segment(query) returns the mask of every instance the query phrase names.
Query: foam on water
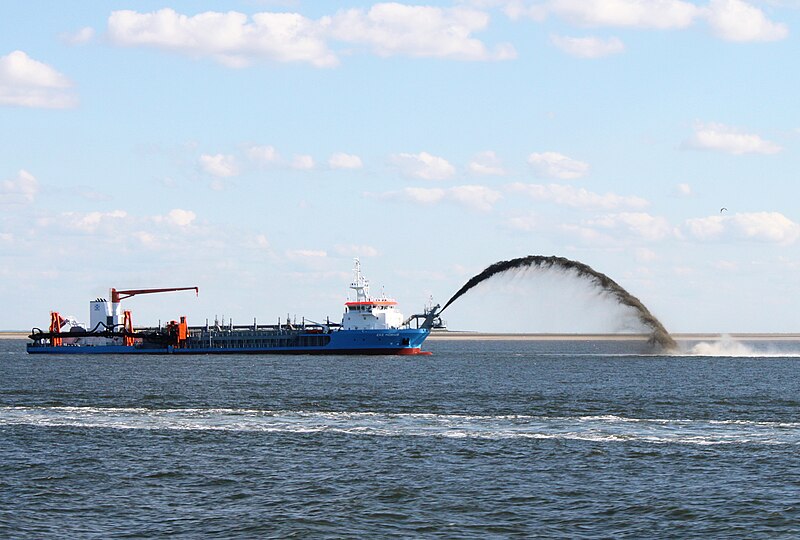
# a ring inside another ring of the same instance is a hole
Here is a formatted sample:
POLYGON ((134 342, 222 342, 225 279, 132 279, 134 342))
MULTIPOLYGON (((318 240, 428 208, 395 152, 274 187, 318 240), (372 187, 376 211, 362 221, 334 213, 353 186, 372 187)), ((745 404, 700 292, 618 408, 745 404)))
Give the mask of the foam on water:
POLYGON ((329 433, 374 436, 401 436, 486 439, 566 439, 602 442, 631 442, 707 445, 731 444, 800 445, 800 422, 761 422, 742 420, 705 420, 689 419, 629 418, 612 415, 584 416, 477 415, 410 413, 267 410, 239 409, 204 409, 192 408, 170 409, 73 407, 0 407, 0 426, 20 425, 138 430, 203 430, 244 432, 329 433))
POLYGON ((758 349, 753 346, 735 340, 729 336, 725 336, 718 341, 696 343, 687 353, 675 352, 676 355, 719 357, 753 358, 762 357, 800 357, 800 351, 784 351, 778 350, 773 347, 762 350, 758 349))

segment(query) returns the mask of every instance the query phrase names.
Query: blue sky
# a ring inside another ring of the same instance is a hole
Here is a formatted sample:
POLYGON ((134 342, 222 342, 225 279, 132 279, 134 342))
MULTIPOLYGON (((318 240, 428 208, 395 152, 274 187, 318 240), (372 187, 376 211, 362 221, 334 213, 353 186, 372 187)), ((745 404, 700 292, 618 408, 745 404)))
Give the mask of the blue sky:
MULTIPOLYGON (((588 263, 639 297, 674 332, 795 332, 800 330, 800 217, 797 204, 800 137, 799 2, 792 0, 488 0, 412 3, 265 1, 14 2, 3 4, 0 38, 0 329, 25 329, 48 324, 50 309, 85 320, 89 301, 113 288, 200 286, 200 294, 155 295, 127 300, 137 325, 188 315, 193 324, 221 315, 242 323, 287 316, 339 319, 354 256, 358 256, 374 288, 397 298, 406 314, 421 308, 431 295, 442 303, 470 277, 495 261, 533 254, 562 256, 588 263)), ((629 330, 609 301, 569 277, 536 274, 488 285, 450 307, 446 317, 452 329, 579 332, 629 330)))

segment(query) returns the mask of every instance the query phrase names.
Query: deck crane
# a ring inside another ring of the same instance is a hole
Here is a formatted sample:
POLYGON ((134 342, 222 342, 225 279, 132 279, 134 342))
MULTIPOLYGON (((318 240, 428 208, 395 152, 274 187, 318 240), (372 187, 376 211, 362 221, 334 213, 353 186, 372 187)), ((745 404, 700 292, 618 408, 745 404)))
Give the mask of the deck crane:
MULTIPOLYGON (((117 290, 115 287, 110 289, 111 303, 101 297, 90 303, 90 325, 87 330, 89 334, 97 332, 119 332, 124 335, 124 345, 133 345, 134 335, 131 312, 127 310, 120 312, 120 301, 136 295, 189 290, 194 290, 199 296, 199 287, 172 287, 165 288, 117 290), (118 329, 121 321, 122 331, 118 329)), ((50 332, 53 336, 53 345, 62 345, 61 328, 68 322, 57 312, 51 312, 51 319, 50 332)), ((185 317, 181 317, 181 323, 173 322, 177 332, 184 340, 188 330, 185 317)), ((68 334, 75 336, 76 332, 72 331, 68 334)))
POLYGON ((118 303, 122 300, 140 294, 145 294, 191 290, 195 290, 196 294, 199 295, 199 287, 176 287, 172 288, 139 289, 123 290, 118 290, 114 288, 110 288, 111 303, 118 303))
MULTIPOLYGON (((110 289, 111 302, 112 306, 112 313, 117 314, 119 311, 119 304, 121 300, 129 298, 136 295, 189 290, 194 290, 199 297, 199 287, 173 287, 171 288, 137 289, 124 290, 110 289)), ((125 335, 124 340, 125 345, 130 346, 134 344, 132 315, 130 310, 124 310, 122 324, 125 335)), ((186 323, 186 317, 182 315, 180 325, 175 321, 171 321, 170 326, 174 326, 180 343, 184 342, 188 334, 188 326, 186 323)), ((116 319, 113 323, 117 323, 116 319)))

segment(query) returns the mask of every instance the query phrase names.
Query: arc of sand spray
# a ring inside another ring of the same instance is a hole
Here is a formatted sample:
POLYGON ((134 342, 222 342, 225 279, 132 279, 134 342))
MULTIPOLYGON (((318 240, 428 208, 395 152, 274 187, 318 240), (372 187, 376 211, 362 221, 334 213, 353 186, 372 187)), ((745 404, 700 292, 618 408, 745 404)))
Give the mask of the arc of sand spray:
POLYGON ((579 277, 591 280, 605 291, 610 293, 619 303, 635 309, 640 322, 652 330, 650 341, 666 350, 672 350, 677 348, 677 344, 661 323, 642 303, 639 299, 629 293, 622 287, 606 275, 596 271, 586 264, 561 257, 532 255, 524 257, 494 263, 472 278, 453 295, 439 312, 439 315, 453 302, 478 284, 494 276, 511 270, 530 267, 547 268, 555 268, 576 272, 579 277))

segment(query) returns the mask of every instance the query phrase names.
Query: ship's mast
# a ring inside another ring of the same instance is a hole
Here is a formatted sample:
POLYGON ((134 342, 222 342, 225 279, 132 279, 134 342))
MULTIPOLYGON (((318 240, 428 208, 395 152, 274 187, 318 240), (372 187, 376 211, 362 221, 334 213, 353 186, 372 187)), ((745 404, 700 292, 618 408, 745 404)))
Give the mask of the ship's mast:
POLYGON ((360 262, 358 258, 354 258, 354 278, 350 285, 350 288, 356 291, 356 302, 364 302, 369 300, 369 281, 363 277, 361 273, 360 262))

